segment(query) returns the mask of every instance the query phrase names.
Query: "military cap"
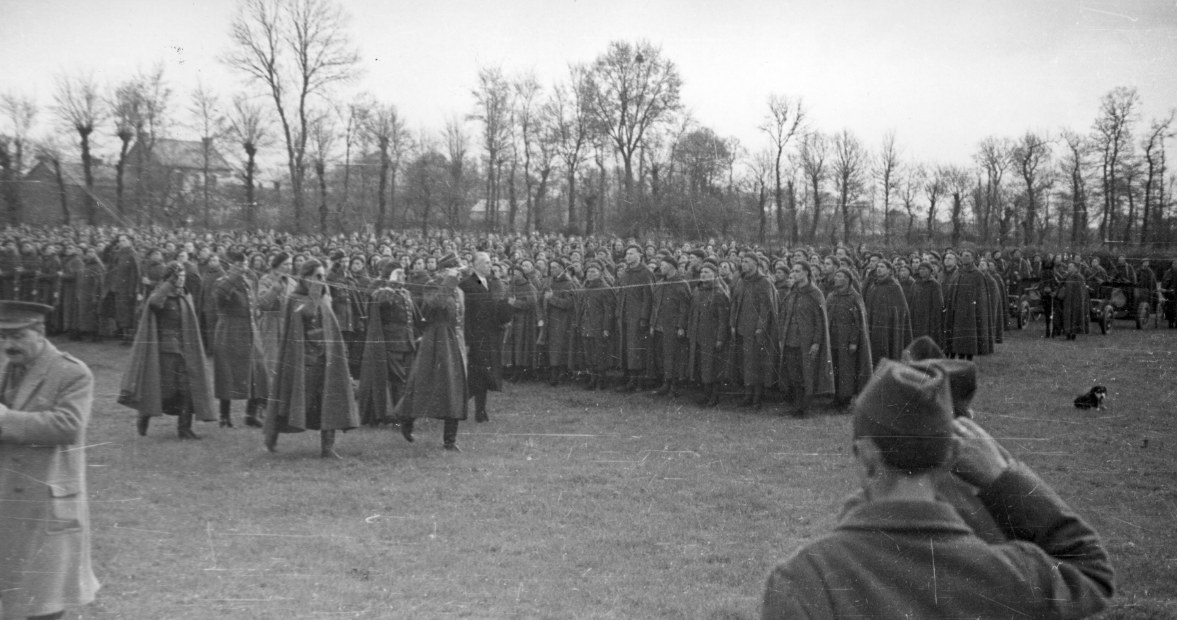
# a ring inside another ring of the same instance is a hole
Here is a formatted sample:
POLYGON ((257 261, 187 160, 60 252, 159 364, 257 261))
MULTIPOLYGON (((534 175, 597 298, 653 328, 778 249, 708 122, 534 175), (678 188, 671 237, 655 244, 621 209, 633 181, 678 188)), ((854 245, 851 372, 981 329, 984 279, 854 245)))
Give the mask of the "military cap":
POLYGON ((0 329, 20 329, 44 323, 47 315, 55 309, 51 306, 34 302, 14 301, 0 301, 0 329))

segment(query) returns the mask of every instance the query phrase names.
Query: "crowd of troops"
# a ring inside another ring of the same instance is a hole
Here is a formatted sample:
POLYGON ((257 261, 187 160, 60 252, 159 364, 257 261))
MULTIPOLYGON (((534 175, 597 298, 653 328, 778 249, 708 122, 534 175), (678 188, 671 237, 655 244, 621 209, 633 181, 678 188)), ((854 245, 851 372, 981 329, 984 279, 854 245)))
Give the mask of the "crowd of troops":
POLYGON ((79 339, 115 339, 135 347, 119 401, 139 410, 138 432, 146 434, 151 416, 176 415, 179 437, 193 439, 192 419, 217 420, 232 427, 232 400, 245 401, 245 425, 265 428, 266 447, 274 450, 279 433, 320 430, 323 456, 334 456, 334 431, 396 421, 411 442, 413 417, 445 418, 445 446, 455 450, 456 420, 466 419, 467 399, 473 399, 476 420, 486 420, 486 393, 505 381, 536 381, 677 397, 686 389, 696 390, 699 405, 711 407, 734 395, 742 407, 756 408, 783 399, 792 415, 807 415, 816 397, 828 396, 833 409, 846 409, 883 358, 897 359, 912 340, 926 335, 949 356, 968 359, 993 353, 1008 326, 1011 298, 1032 287, 1040 291, 1048 335, 1073 339, 1088 330, 1088 289, 1108 282, 1131 283, 1152 293, 1177 289, 1177 260, 1159 275, 1146 260, 1134 267, 1122 255, 1104 266, 1098 257, 958 249, 891 255, 838 246, 827 252, 806 248, 773 251, 731 243, 639 243, 633 240, 530 235, 297 237, 272 233, 197 234, 182 230, 92 228, 10 229, 0 249, 0 298, 43 302, 56 308, 46 328, 79 339), (212 355, 211 379, 202 361, 212 355))

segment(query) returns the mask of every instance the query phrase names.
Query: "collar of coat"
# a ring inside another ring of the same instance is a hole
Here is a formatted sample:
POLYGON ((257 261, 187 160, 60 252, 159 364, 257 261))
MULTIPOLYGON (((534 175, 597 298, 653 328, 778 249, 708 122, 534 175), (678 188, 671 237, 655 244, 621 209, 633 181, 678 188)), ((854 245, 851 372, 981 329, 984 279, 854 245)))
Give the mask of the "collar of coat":
POLYGON ((923 534, 933 531, 963 535, 974 535, 973 531, 961 518, 949 503, 938 501, 882 500, 864 502, 847 512, 836 526, 836 530, 847 531, 886 532, 919 532, 923 534))

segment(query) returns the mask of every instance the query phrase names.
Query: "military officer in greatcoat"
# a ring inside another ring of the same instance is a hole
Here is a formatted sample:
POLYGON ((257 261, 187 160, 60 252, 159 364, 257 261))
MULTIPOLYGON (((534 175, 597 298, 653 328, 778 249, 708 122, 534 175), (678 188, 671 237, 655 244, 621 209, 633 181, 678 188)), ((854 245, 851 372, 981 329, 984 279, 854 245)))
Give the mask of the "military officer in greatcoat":
POLYGON ((0 607, 4 619, 31 618, 50 620, 61 618, 66 608, 91 603, 99 586, 90 563, 90 528, 86 482, 85 436, 93 399, 93 375, 83 362, 57 349, 45 336, 45 318, 54 308, 42 304, 8 301, 0 303, 0 343, 3 347, 4 366, 0 369, 0 607))

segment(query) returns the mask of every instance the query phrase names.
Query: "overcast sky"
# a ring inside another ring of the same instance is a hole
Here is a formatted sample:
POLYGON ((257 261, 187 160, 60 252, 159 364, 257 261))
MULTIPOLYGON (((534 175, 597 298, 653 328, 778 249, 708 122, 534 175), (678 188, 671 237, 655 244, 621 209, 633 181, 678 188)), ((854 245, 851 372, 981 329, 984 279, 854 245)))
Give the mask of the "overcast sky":
MULTIPOLYGON (((1177 0, 678 0, 636 1, 502 0, 344 0, 364 71, 358 83, 338 95, 343 102, 362 89, 396 105, 413 130, 440 131, 448 117, 469 114, 479 66, 500 66, 508 74, 532 69, 544 84, 565 77, 568 62, 591 62, 613 40, 650 40, 677 64, 684 83, 682 100, 699 122, 755 151, 769 144, 758 130, 770 92, 803 97, 815 127, 828 132, 848 128, 874 149, 891 128, 906 158, 964 164, 982 138, 991 135, 1016 137, 1028 129, 1054 131, 1063 126, 1086 131, 1096 115, 1100 97, 1115 86, 1136 86, 1143 102, 1141 127, 1177 106, 1177 0)), ((114 84, 161 60, 174 91, 173 110, 181 110, 198 79, 226 97, 247 87, 216 60, 228 47, 228 30, 236 0, 0 0, 0 91, 30 94, 48 107, 56 73, 92 72, 102 84, 114 84)), ((107 153, 118 142, 109 131, 98 143, 107 153)))

